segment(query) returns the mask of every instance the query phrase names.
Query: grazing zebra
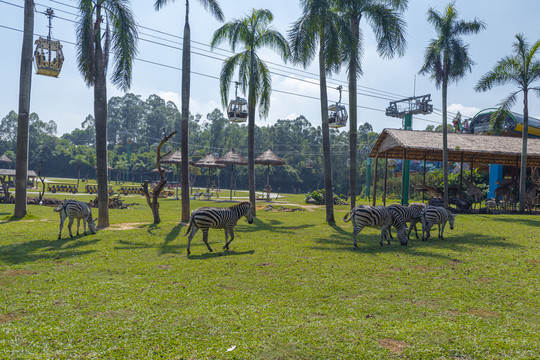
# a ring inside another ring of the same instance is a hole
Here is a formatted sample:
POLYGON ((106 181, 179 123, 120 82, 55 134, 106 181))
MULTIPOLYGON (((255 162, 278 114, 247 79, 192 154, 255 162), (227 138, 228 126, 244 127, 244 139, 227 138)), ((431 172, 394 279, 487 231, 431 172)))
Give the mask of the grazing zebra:
POLYGON ((61 234, 66 217, 69 217, 68 230, 69 228, 70 237, 73 238, 71 228, 75 218, 77 219, 77 235, 79 235, 79 230, 80 220, 83 220, 84 235, 86 235, 86 224, 88 223, 89 230, 92 234, 96 233, 95 223, 92 215, 91 210, 87 204, 83 202, 75 200, 68 200, 63 202, 60 208, 56 208, 53 210, 60 213, 60 230, 59 234, 58 239, 61 239, 61 234))
POLYGON ((188 239, 187 254, 190 255, 190 245, 191 241, 198 230, 201 229, 203 233, 203 240, 210 252, 213 251, 208 243, 208 234, 209 228, 221 228, 225 229, 225 244, 223 249, 229 249, 230 244, 234 238, 234 233, 233 229, 239 219, 243 216, 245 216, 249 224, 253 223, 254 214, 251 202, 247 201, 227 208, 203 207, 196 209, 192 212, 190 222, 186 233, 184 236, 191 232, 188 239), (229 233, 231 237, 229 242, 228 238, 229 233))
POLYGON ((356 238, 356 235, 361 232, 363 228, 367 226, 374 227, 381 227, 380 245, 383 246, 383 237, 390 245, 390 242, 387 237, 388 228, 393 225, 397 230, 397 236, 402 246, 403 245, 407 245, 408 241, 406 232, 407 228, 402 216, 397 212, 383 206, 363 206, 361 205, 354 208, 348 213, 345 216, 343 220, 347 222, 352 220, 353 228, 354 249, 358 249, 356 238))
POLYGON ((438 224, 438 230, 439 228, 438 237, 443 239, 444 228, 448 220, 451 230, 455 229, 454 228, 454 222, 457 215, 452 214, 451 212, 443 207, 427 206, 422 212, 421 218, 422 224, 422 241, 427 240, 430 236, 430 232, 431 228, 434 224, 438 224), (424 232, 428 233, 425 239, 424 237, 424 232))
MULTIPOLYGON (((426 205, 419 203, 414 203, 407 206, 395 204, 389 206, 388 208, 399 213, 402 217, 405 222, 409 222, 410 226, 407 234, 407 238, 410 239, 410 233, 414 227, 417 240, 419 238, 416 225, 417 223, 421 222, 421 214, 423 209, 426 205)), ((391 239, 392 238, 391 227, 389 227, 388 230, 391 239)))

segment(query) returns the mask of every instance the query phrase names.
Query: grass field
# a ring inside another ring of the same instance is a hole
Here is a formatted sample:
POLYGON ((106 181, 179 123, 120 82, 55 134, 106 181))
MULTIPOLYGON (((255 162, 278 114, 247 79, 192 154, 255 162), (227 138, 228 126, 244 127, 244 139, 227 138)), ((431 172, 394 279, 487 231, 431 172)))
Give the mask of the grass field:
MULTIPOLYGON (((352 225, 341 220, 347 211, 347 206, 336 206, 337 226, 327 226, 323 207, 295 212, 266 211, 259 209, 253 225, 240 220, 230 251, 223 253, 224 231, 210 230, 210 243, 215 253, 208 253, 199 232, 192 243, 190 257, 186 257, 186 226, 179 224, 180 202, 172 199, 160 200, 162 223, 153 226, 151 212, 141 196, 132 196, 125 201, 141 203, 126 210, 110 210, 112 227, 94 235, 69 238, 65 226, 62 240, 57 240, 59 220, 52 208, 29 205, 29 214, 24 220, 12 221, 13 205, 0 205, 0 359, 13 359, 387 359, 540 359, 540 219, 534 215, 458 215, 455 230, 446 229, 445 240, 433 238, 426 242, 414 240, 405 248, 395 241, 389 246, 379 247, 379 230, 366 228, 359 236, 359 251, 352 250, 352 225)), ((282 200, 302 204, 302 195, 288 195, 282 200)), ((210 204, 204 201, 192 201, 192 208, 210 204)), ((76 199, 90 200, 83 195, 76 199)))

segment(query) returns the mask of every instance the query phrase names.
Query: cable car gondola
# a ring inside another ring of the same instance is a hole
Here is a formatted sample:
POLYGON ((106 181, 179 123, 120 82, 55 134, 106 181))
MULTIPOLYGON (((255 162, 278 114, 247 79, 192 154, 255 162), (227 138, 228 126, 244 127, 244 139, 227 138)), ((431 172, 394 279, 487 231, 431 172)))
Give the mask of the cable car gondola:
POLYGON ((328 118, 329 126, 333 128, 338 128, 343 127, 347 124, 348 116, 345 106, 340 104, 341 100, 342 87, 341 85, 337 88, 339 91, 339 100, 336 104, 330 105, 328 109, 329 113, 328 118))
POLYGON ((238 97, 237 92, 239 82, 235 82, 236 87, 235 92, 235 99, 230 101, 227 112, 229 121, 239 123, 245 122, 247 120, 248 116, 247 101, 243 98, 238 97))
POLYGON ((51 39, 51 21, 54 13, 52 9, 48 8, 45 13, 49 19, 49 32, 47 38, 40 37, 35 42, 36 48, 34 54, 36 69, 37 74, 55 77, 58 77, 61 70, 64 58, 60 41, 51 39))

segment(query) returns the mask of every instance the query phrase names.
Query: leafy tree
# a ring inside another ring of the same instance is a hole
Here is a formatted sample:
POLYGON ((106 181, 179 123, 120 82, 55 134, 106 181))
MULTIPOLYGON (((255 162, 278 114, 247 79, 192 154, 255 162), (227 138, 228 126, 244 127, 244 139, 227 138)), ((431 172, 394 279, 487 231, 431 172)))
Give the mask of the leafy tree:
POLYGON ((407 7, 408 0, 338 0, 340 10, 345 12, 345 16, 349 19, 350 28, 355 40, 355 46, 351 46, 347 55, 348 61, 349 115, 350 128, 349 139, 349 153, 350 165, 349 178, 350 184, 351 208, 355 207, 357 180, 356 182, 357 164, 356 154, 357 150, 357 77, 362 74, 361 62, 363 47, 360 25, 362 18, 365 18, 375 34, 380 56, 387 58, 391 58, 397 53, 401 56, 404 52, 406 44, 405 35, 405 24, 402 17, 402 13, 407 7))
POLYGON ((446 6, 444 13, 442 14, 433 8, 430 8, 427 13, 428 22, 433 25, 437 34, 437 38, 431 40, 425 52, 424 64, 419 72, 421 74, 430 74, 430 77, 434 80, 437 87, 442 89, 443 153, 444 199, 444 205, 448 208, 448 161, 447 128, 447 92, 448 84, 452 82, 457 82, 465 76, 467 71, 471 71, 474 63, 469 55, 468 45, 463 42, 460 36, 471 34, 475 34, 485 28, 485 23, 475 18, 473 21, 466 21, 458 19, 458 13, 454 1, 446 6))
POLYGON ((501 128, 506 113, 515 103, 519 93, 523 93, 523 115, 522 148, 519 199, 520 204, 519 211, 524 212, 525 201, 524 200, 526 189, 527 151, 528 125, 528 94, 530 90, 540 96, 540 87, 532 84, 540 79, 540 60, 536 57, 540 44, 540 39, 531 46, 520 33, 515 36, 517 40, 513 45, 514 53, 499 60, 495 67, 487 73, 483 75, 475 87, 475 91, 485 91, 489 90, 496 85, 501 85, 512 84, 517 86, 518 90, 513 92, 499 104, 499 108, 493 115, 492 119, 495 124, 494 128, 501 128))
MULTIPOLYGON (((182 75, 181 114, 182 118, 181 125, 181 158, 182 156, 181 173, 182 221, 186 222, 189 221, 190 215, 189 188, 189 166, 188 161, 189 149, 188 145, 189 137, 189 110, 190 88, 191 58, 190 44, 191 44, 190 36, 189 15, 189 0, 185 0, 186 8, 184 29, 183 34, 182 57, 182 75)), ((217 0, 199 0, 205 9, 209 10, 212 16, 221 22, 224 21, 224 16, 217 0)), ((156 0, 154 7, 159 11, 164 5, 168 3, 168 0, 156 0)))
POLYGON ((332 8, 333 3, 329 0, 301 0, 302 14, 289 31, 289 38, 294 60, 306 67, 313 59, 318 50, 319 72, 319 79, 321 103, 322 137, 323 158, 326 204, 326 221, 331 224, 335 223, 333 208, 333 193, 332 170, 330 147, 330 137, 328 117, 328 103, 326 75, 338 70, 342 63, 345 47, 355 43, 345 19, 332 8))
POLYGON ((241 19, 237 19, 225 24, 214 33, 211 43, 212 49, 224 41, 228 40, 234 53, 238 46, 242 46, 244 50, 224 61, 220 76, 220 88, 223 107, 227 106, 230 86, 236 69, 238 70, 240 85, 243 93, 248 92, 248 169, 249 195, 251 203, 255 206, 255 173, 254 162, 255 124, 255 109, 258 102, 260 116, 266 117, 270 106, 271 82, 271 75, 265 63, 259 58, 257 51, 264 47, 269 47, 276 51, 285 61, 288 57, 290 52, 287 41, 280 33, 269 26, 273 19, 273 14, 268 10, 261 9, 257 10, 253 9, 249 15, 241 19))
POLYGON ((108 113, 106 77, 110 46, 114 51, 114 61, 115 65, 112 75, 112 83, 116 86, 125 91, 131 87, 132 63, 137 52, 137 41, 138 37, 136 25, 132 12, 128 7, 128 0, 79 0, 79 17, 76 34, 77 40, 77 53, 78 67, 84 78, 87 85, 94 87, 94 112, 96 132, 96 148, 98 195, 98 227, 102 228, 109 226, 108 198, 108 188, 107 125, 108 113))

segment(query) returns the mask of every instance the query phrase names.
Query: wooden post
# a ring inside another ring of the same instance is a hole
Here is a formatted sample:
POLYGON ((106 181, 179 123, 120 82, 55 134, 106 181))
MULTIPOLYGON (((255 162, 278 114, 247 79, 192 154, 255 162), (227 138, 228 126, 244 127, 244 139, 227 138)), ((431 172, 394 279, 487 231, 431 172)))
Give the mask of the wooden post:
POLYGON ((425 201, 425 193, 424 189, 426 184, 426 172, 427 158, 427 154, 425 154, 424 157, 424 162, 423 177, 423 181, 422 198, 422 203, 426 202, 425 201))
POLYGON ((374 171, 373 188, 373 206, 376 206, 377 188, 377 179, 378 173, 377 169, 378 165, 378 154, 375 158, 375 167, 374 171))
POLYGON ((474 160, 471 160, 470 167, 470 180, 472 184, 474 184, 473 181, 473 170, 474 160))
POLYGON ((388 151, 386 151, 385 156, 385 170, 384 177, 383 196, 383 205, 386 206, 386 202, 387 186, 387 179, 388 161, 388 151))
POLYGON ((460 188, 459 188, 461 192, 462 187, 463 177, 463 152, 461 152, 461 156, 460 169, 460 185, 459 183, 460 188))

